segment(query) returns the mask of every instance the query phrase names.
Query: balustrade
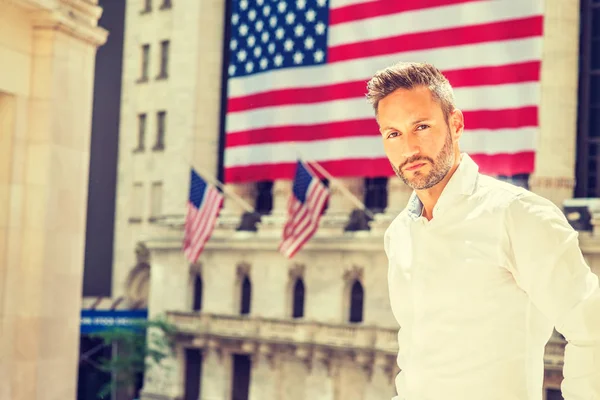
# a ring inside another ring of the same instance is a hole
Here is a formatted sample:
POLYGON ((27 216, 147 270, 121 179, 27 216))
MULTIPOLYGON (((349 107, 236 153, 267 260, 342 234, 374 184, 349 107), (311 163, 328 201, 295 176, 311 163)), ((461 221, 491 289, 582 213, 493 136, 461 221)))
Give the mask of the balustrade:
POLYGON ((393 354, 397 353, 397 346, 392 346, 391 338, 396 338, 396 330, 366 326, 356 326, 325 324, 316 322, 293 321, 205 314, 170 312, 169 318, 177 327, 180 332, 196 336, 205 336, 225 339, 229 338, 250 340, 263 343, 269 343, 304 344, 332 348, 343 348, 367 350, 376 350, 393 354))

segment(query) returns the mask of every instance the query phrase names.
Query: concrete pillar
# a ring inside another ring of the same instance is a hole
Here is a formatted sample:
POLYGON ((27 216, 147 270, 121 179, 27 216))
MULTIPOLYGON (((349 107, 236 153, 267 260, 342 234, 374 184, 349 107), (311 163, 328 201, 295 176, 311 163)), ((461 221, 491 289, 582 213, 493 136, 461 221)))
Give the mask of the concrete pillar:
POLYGON ((275 359, 276 355, 271 352, 267 345, 261 345, 256 353, 252 356, 252 366, 249 395, 249 400, 278 400, 277 391, 277 385, 278 379, 277 374, 278 370, 274 364, 278 361, 275 359))
POLYGON ((314 354, 309 374, 306 379, 305 400, 311 400, 315 399, 324 400, 334 400, 334 381, 332 377, 334 375, 336 366, 335 364, 335 360, 326 353, 318 351, 314 354))
POLYGON ((209 342, 209 346, 205 349, 204 353, 201 383, 201 391, 200 400, 216 400, 229 399, 231 396, 231 374, 232 366, 231 355, 223 351, 217 347, 217 343, 213 343, 209 342))
POLYGON ((389 356, 377 355, 374 360, 369 376, 369 380, 367 383, 365 390, 365 399, 390 399, 395 392, 394 381, 390 372, 392 368, 393 358, 390 362, 389 356))
POLYGON ((76 397, 79 331, 84 253, 93 85, 96 47, 106 41, 106 32, 96 26, 101 9, 90 2, 78 1, 30 2, 31 1, 0 2, 0 60, 0 207, 0 348, 0 398, 13 400, 72 399, 76 397))
MULTIPOLYGON (((169 310, 189 310, 189 298, 190 282, 189 266, 182 253, 166 250, 154 249, 151 254, 150 287, 151 294, 148 304, 148 319, 153 319, 164 316, 169 310)), ((184 365, 183 354, 180 350, 171 356, 162 361, 161 365, 152 367, 146 370, 142 399, 152 399, 157 396, 162 396, 168 399, 174 399, 183 395, 184 389, 184 365)), ((152 331, 148 335, 156 335, 160 332, 152 331)), ((148 340, 151 346, 152 340, 148 340)))
POLYGON ((539 113, 540 133, 537 145, 535 172, 530 180, 530 189, 560 205, 564 200, 572 197, 574 185, 577 125, 579 42, 579 26, 580 2, 576 0, 569 1, 559 0, 545 0, 544 29, 541 80, 541 99, 539 113))

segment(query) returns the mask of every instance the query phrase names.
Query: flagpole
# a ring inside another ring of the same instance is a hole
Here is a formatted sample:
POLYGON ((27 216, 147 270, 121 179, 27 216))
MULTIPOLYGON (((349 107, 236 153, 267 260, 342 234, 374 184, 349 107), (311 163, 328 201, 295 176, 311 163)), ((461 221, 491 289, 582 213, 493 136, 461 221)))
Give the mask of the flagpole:
POLYGON ((322 166, 315 161, 304 161, 312 165, 318 172, 324 176, 331 182, 337 185, 346 196, 360 209, 364 211, 369 218, 374 219, 373 213, 367 208, 365 204, 358 199, 355 195, 351 193, 349 189, 342 183, 329 174, 322 166))
POLYGON ((255 214, 256 210, 246 201, 223 184, 217 179, 209 178, 210 175, 205 173, 197 168, 193 166, 197 173, 206 181, 216 186, 222 190, 228 196, 235 201, 246 211, 250 213, 255 214))

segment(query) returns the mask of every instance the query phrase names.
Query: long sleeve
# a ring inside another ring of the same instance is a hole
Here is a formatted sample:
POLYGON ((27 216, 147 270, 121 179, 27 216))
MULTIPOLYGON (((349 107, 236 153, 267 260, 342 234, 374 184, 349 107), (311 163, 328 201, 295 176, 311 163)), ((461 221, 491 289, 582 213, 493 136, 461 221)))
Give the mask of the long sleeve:
POLYGON ((565 400, 600 400, 600 290, 597 277, 590 269, 586 263, 579 247, 578 234, 570 225, 559 208, 549 201, 530 193, 526 193, 513 201, 508 207, 506 215, 508 242, 511 250, 509 254, 512 271, 518 284, 528 295, 533 303, 554 325, 557 331, 564 335, 567 340, 564 362, 562 391, 565 400))

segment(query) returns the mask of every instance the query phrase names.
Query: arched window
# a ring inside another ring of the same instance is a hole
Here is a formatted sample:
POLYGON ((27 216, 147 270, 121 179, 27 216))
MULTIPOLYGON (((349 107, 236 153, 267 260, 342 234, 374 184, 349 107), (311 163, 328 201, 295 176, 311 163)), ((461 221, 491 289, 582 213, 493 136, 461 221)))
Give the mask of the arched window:
POLYGON ((304 297, 305 291, 304 284, 302 278, 297 278, 294 285, 293 290, 293 297, 292 318, 302 318, 304 315, 304 297))
POLYGON ((351 287, 350 294, 350 305, 349 322, 354 323, 363 322, 364 291, 361 283, 357 280, 355 280, 351 287))
POLYGON ((241 289, 240 315, 246 315, 250 313, 251 305, 251 284, 249 279, 247 275, 242 279, 241 289))
POLYGON ((201 276, 198 274, 196 274, 194 279, 193 288, 193 311, 201 311, 202 307, 203 286, 203 282, 201 276))

